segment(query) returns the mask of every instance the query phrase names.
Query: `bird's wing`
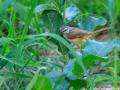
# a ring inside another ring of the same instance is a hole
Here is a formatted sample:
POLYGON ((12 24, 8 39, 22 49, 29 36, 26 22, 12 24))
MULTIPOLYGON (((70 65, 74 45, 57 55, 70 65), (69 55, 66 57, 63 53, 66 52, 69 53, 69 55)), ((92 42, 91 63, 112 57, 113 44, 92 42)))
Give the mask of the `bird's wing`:
POLYGON ((85 31, 85 30, 74 28, 76 29, 72 29, 71 27, 71 30, 69 34, 66 36, 70 39, 79 38, 85 38, 85 37, 90 35, 93 34, 85 31))

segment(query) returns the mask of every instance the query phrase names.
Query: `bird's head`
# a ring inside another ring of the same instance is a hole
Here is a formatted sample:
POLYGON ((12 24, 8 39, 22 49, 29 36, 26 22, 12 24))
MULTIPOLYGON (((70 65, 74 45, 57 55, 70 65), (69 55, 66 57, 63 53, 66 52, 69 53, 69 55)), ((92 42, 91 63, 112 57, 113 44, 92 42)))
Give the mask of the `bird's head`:
POLYGON ((68 34, 70 31, 70 27, 68 26, 63 26, 60 28, 60 32, 64 34, 68 34))

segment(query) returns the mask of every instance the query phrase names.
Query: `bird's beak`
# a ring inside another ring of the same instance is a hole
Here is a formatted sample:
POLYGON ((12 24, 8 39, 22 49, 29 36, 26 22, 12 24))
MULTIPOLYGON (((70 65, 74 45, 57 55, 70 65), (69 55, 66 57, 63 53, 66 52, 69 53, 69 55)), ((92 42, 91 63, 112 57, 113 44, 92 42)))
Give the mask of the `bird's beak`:
POLYGON ((63 33, 64 31, 64 27, 61 27, 60 29, 60 33, 63 33))
POLYGON ((62 29, 60 29, 60 33, 63 33, 65 31, 62 29))

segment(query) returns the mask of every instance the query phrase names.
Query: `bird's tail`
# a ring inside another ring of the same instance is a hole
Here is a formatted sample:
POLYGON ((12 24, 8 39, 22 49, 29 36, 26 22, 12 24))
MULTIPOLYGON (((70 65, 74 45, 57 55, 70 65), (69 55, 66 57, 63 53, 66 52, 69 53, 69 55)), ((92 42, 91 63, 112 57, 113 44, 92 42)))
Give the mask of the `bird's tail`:
POLYGON ((110 27, 104 27, 106 28, 99 29, 93 32, 93 34, 95 34, 108 31, 110 30, 110 27))
POLYGON ((110 27, 107 27, 100 29, 93 32, 92 37, 93 38, 96 40, 105 41, 103 40, 108 40, 110 38, 109 33, 110 27))

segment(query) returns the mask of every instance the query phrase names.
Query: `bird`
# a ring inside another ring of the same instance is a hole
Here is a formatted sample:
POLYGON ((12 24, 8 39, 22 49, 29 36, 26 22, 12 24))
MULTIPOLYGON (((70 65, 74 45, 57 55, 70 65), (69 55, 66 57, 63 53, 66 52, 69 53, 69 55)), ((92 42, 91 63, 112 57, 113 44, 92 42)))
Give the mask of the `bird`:
POLYGON ((89 32, 85 30, 77 28, 77 27, 63 26, 60 28, 60 31, 63 35, 65 39, 66 39, 70 42, 78 46, 81 46, 79 45, 87 41, 89 38, 94 37, 96 36, 94 35, 99 33, 108 31, 110 28, 108 27, 97 30, 93 32, 89 32))

